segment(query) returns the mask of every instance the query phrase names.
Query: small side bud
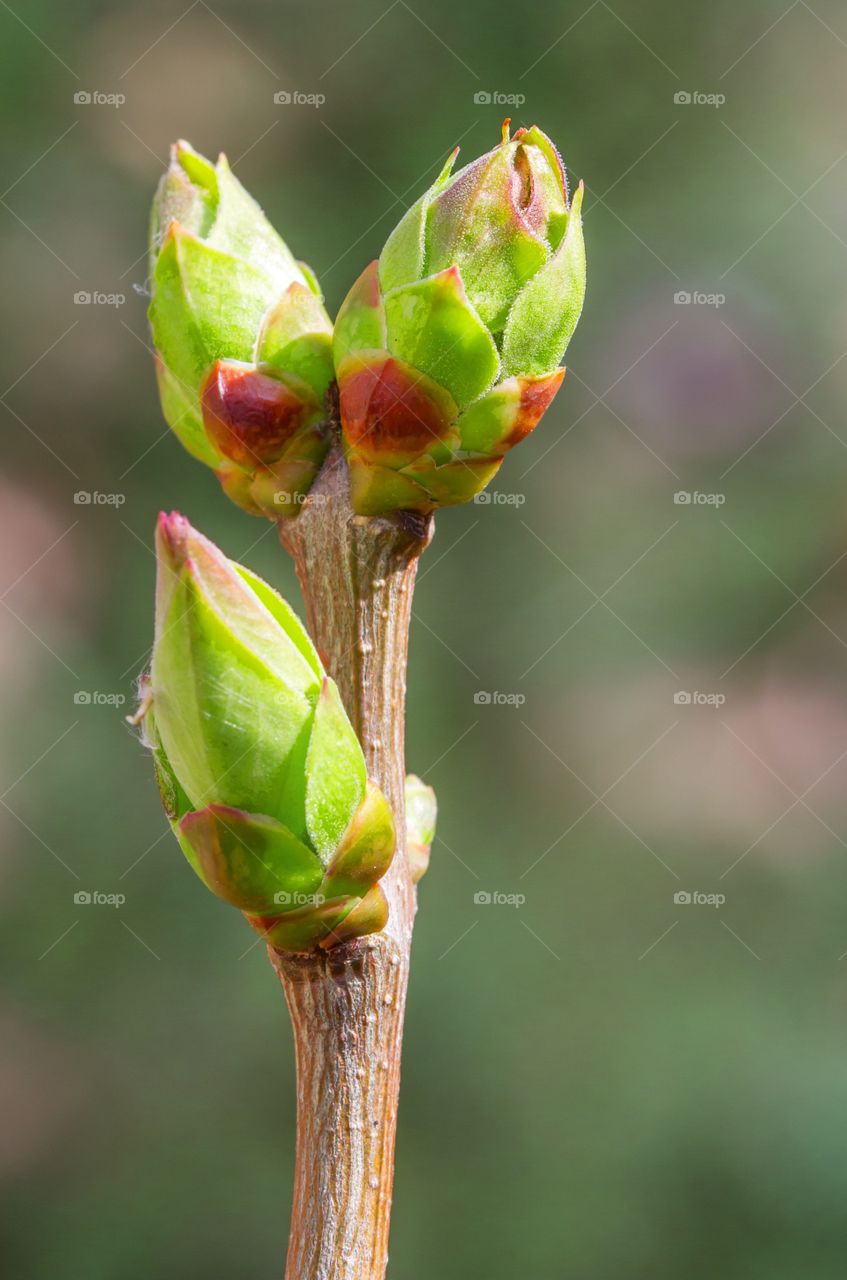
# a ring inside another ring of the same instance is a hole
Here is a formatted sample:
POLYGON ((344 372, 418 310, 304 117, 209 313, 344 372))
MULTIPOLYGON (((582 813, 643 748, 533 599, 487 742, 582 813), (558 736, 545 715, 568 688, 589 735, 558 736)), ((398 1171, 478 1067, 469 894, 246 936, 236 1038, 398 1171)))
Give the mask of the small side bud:
POLYGON ((416 775, 410 774, 405 779, 405 799, 407 851, 412 872, 413 881, 418 882, 428 868, 431 846, 434 840, 437 816, 437 802, 434 789, 426 784, 416 775))

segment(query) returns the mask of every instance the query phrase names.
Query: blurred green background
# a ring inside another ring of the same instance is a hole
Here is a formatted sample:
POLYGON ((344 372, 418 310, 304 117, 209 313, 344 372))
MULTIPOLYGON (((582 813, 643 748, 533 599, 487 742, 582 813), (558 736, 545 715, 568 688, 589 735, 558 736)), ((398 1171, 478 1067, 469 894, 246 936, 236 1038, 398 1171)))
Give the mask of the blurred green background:
POLYGON ((175 507, 300 604, 293 572, 270 527, 239 512, 163 429, 146 342, 144 252, 148 203, 173 137, 228 156, 294 249, 318 270, 331 310, 457 140, 466 160, 495 144, 503 115, 547 129, 586 186, 589 295, 562 392, 535 435, 506 461, 492 501, 442 513, 421 573, 410 657, 408 763, 438 788, 441 832, 421 894, 407 1026, 390 1274, 394 1279, 447 1278, 841 1280, 847 1223, 847 873, 844 784, 847 776, 847 526, 845 118, 847 19, 838 0, 549 2, 511 9, 481 0, 347 4, 213 0, 181 5, 21 0, 1 7, 3 416, 7 462, 2 483, 2 953, 7 980, 0 1002, 3 1211, 1 1255, 15 1280, 262 1277, 281 1273, 293 1164, 293 1057, 285 1007, 262 948, 236 914, 199 889, 166 828, 145 753, 124 720, 151 638, 155 512, 175 507), (78 291, 125 296, 121 305, 74 303, 78 291), (92 891, 126 897, 119 907, 74 902, 92 891), (74 102, 77 93, 124 95, 124 104, 74 102), (475 901, 475 895, 522 895, 520 906, 475 901), (273 100, 294 92, 325 97, 319 105, 273 100))

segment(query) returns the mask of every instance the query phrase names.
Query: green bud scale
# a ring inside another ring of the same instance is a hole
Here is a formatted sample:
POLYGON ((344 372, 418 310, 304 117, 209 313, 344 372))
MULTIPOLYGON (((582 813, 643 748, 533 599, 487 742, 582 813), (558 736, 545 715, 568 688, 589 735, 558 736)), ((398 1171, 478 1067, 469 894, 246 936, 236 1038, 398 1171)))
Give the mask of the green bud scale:
POLYGON ((470 500, 493 478, 506 452, 532 432, 561 384, 565 371, 558 367, 579 319, 585 291, 585 259, 581 225, 582 183, 569 202, 564 166, 552 142, 536 126, 510 134, 506 120, 500 145, 453 175, 456 151, 430 189, 410 208, 387 241, 380 256, 355 282, 336 320, 333 343, 345 449, 350 470, 353 503, 359 514, 380 515, 402 508, 423 511, 470 500))
POLYGON ((245 914, 250 924, 277 948, 299 952, 330 945, 383 928, 388 906, 379 883, 391 862, 396 844, 391 810, 381 791, 367 777, 363 754, 333 681, 327 676, 306 631, 286 602, 252 572, 228 559, 180 515, 161 515, 157 531, 158 564, 155 637, 150 676, 145 678, 140 713, 167 814, 185 857, 208 888, 245 914))

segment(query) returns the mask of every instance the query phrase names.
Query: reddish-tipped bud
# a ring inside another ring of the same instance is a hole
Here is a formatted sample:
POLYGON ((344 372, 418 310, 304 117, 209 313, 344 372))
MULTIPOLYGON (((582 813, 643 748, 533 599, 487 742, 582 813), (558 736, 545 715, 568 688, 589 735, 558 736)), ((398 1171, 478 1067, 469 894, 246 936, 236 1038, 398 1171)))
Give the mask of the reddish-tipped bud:
POLYGON ((350 465, 353 503, 361 514, 383 514, 405 507, 421 511, 470 500, 488 483, 506 452, 533 430, 562 381, 559 366, 581 310, 586 283, 581 224, 582 184, 569 203, 564 167, 553 143, 537 127, 518 129, 512 138, 507 118, 499 145, 453 175, 452 156, 433 185, 406 213, 385 244, 377 266, 368 267, 350 291, 335 324, 334 345, 345 444, 350 465))
POLYGON ((297 514, 329 447, 329 430, 315 436, 315 428, 327 421, 324 398, 333 376, 330 323, 313 273, 294 257, 221 156, 214 165, 181 142, 172 149, 171 162, 154 202, 151 230, 151 301, 149 316, 157 357, 157 377, 164 416, 187 450, 221 476, 226 492, 249 512, 274 517, 297 514), (267 503, 267 495, 276 493, 266 471, 286 457, 285 481, 293 486, 290 501, 267 503))

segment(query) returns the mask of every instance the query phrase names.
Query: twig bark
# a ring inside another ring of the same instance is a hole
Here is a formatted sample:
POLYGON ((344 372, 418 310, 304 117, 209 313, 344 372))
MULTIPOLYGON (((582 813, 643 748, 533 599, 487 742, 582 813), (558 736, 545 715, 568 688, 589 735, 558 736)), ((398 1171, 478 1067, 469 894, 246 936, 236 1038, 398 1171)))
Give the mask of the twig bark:
POLYGON ((382 1280, 386 1269, 403 1021, 416 897, 405 850, 404 781, 405 682, 409 622, 418 556, 431 538, 431 520, 405 516, 371 519, 355 516, 350 505, 347 469, 339 449, 333 448, 298 518, 280 524, 281 540, 293 556, 305 600, 308 625, 326 668, 336 681, 363 748, 369 776, 383 788, 395 816, 399 844, 391 868, 382 881, 391 913, 383 933, 338 946, 325 954, 291 956, 270 949, 271 960, 280 977, 292 1019, 297 1063, 297 1142, 294 1192, 286 1280, 382 1280))

